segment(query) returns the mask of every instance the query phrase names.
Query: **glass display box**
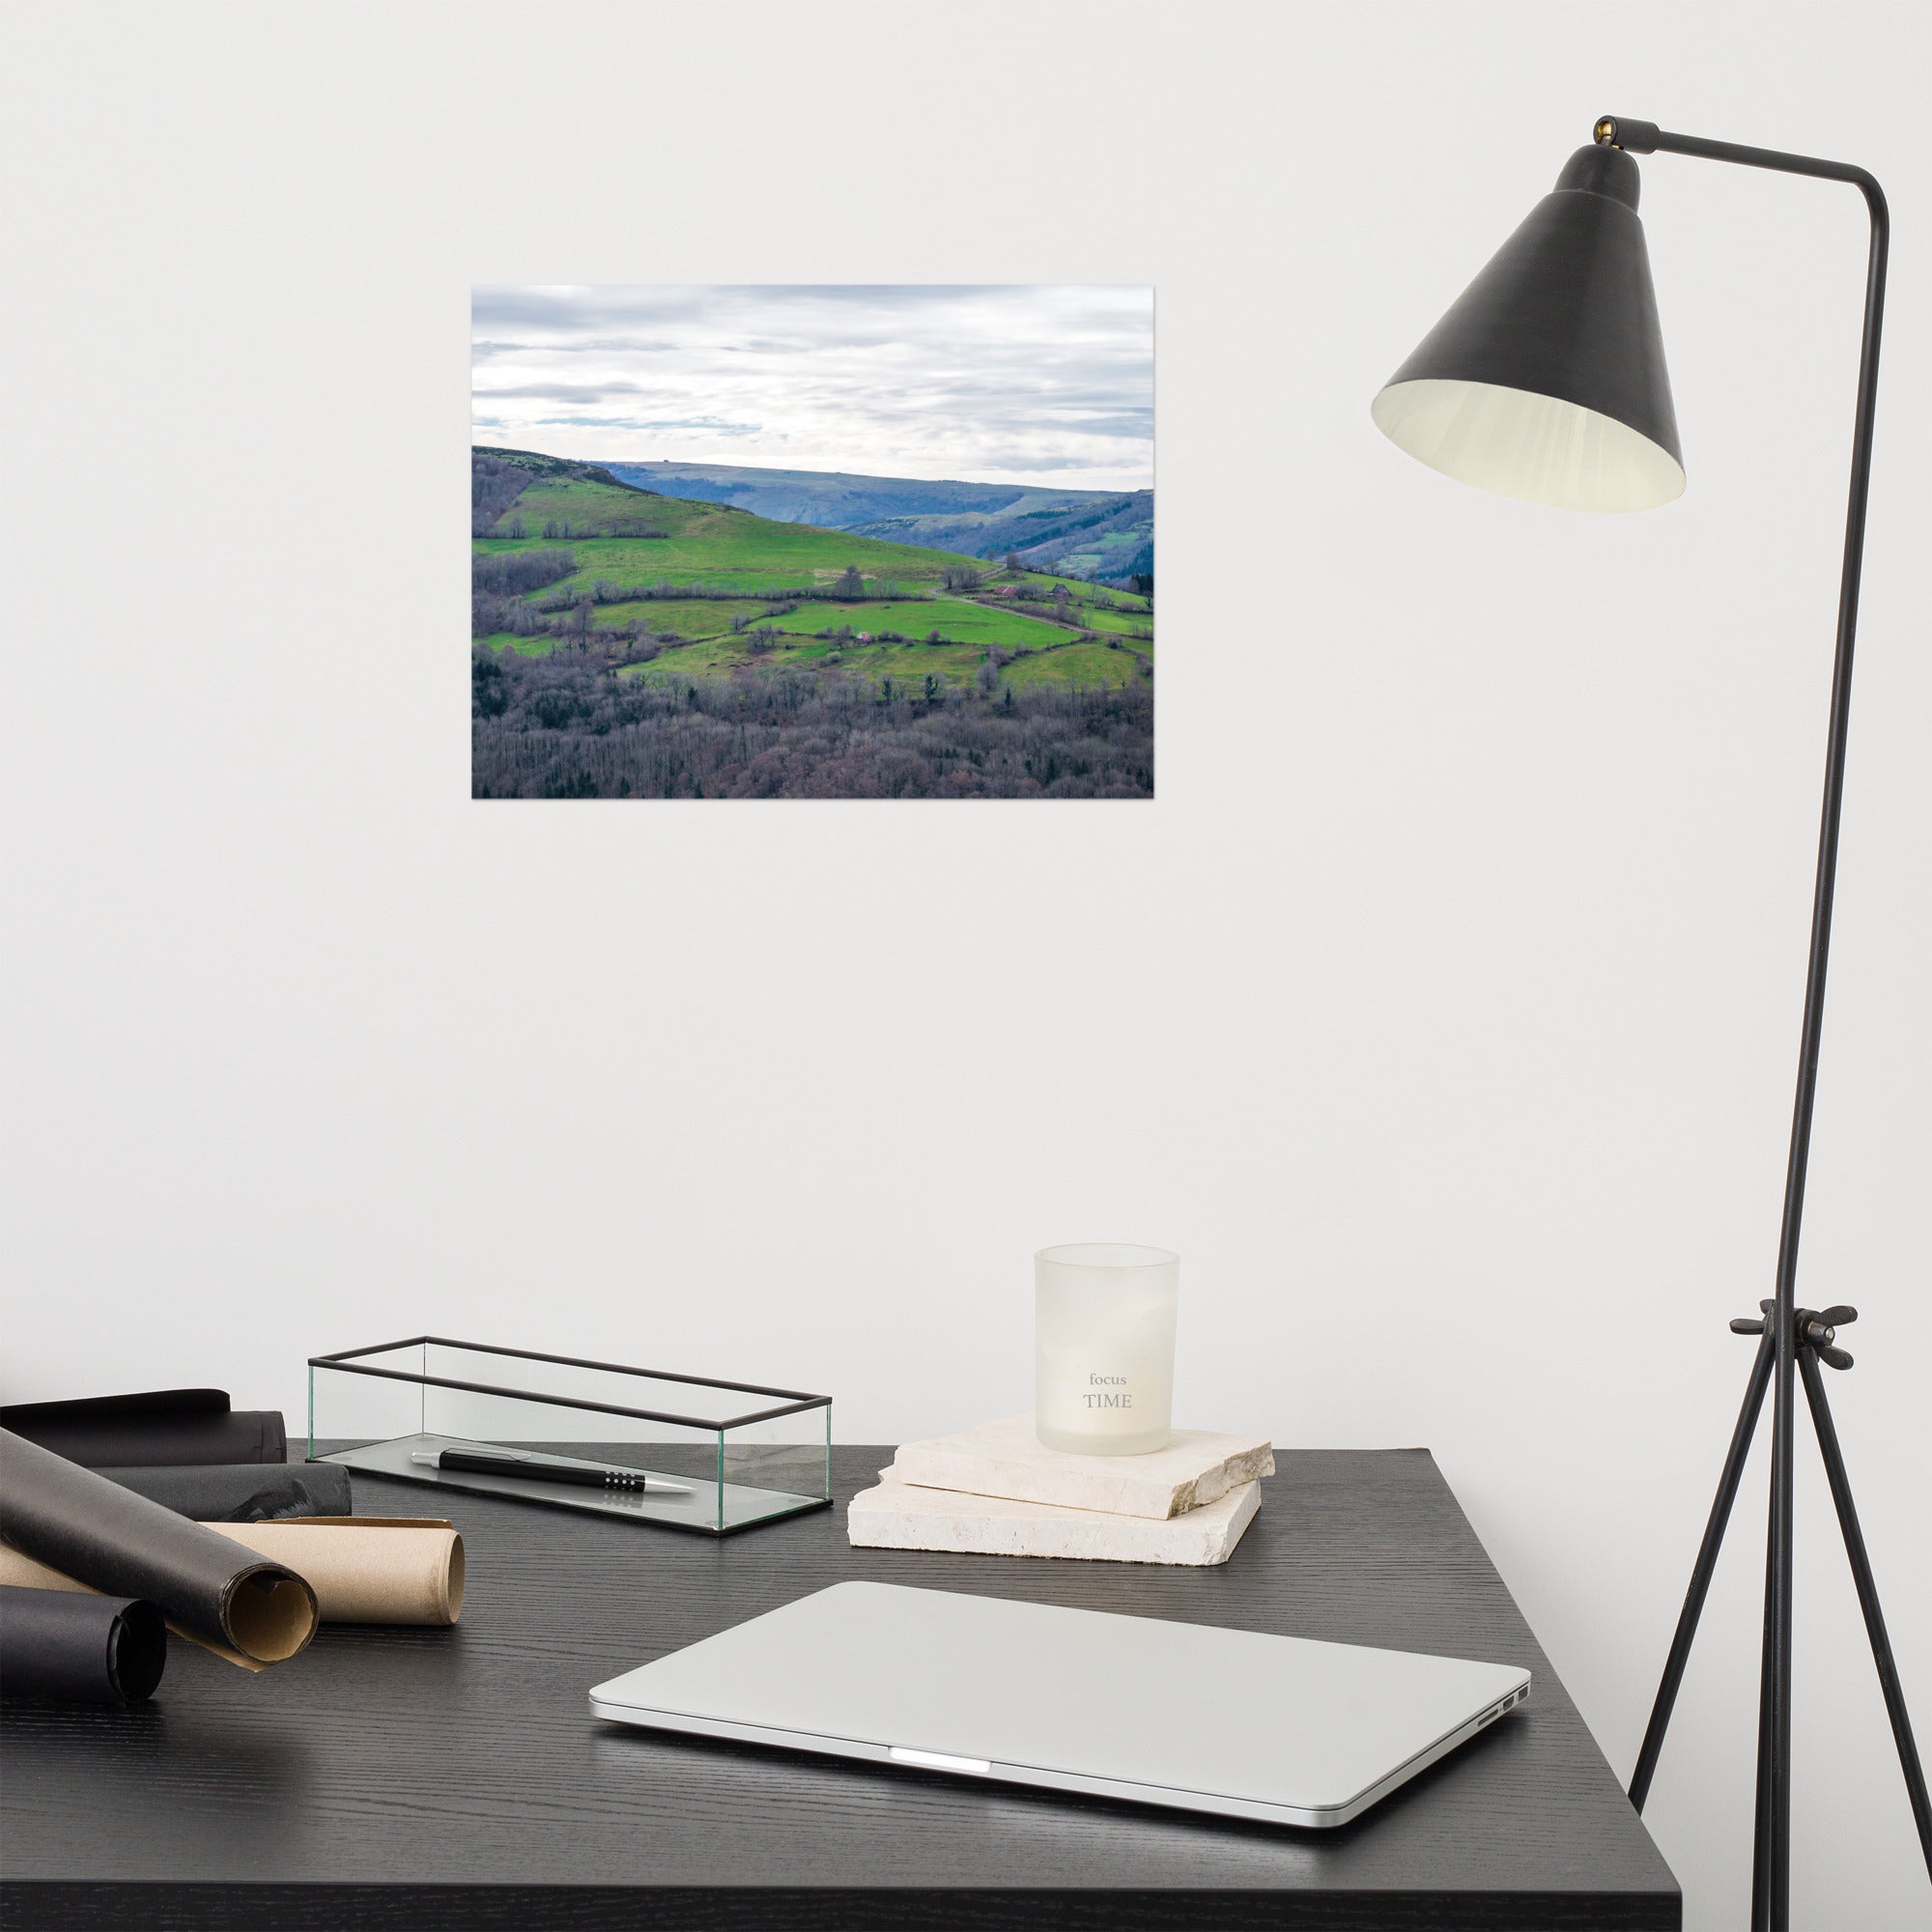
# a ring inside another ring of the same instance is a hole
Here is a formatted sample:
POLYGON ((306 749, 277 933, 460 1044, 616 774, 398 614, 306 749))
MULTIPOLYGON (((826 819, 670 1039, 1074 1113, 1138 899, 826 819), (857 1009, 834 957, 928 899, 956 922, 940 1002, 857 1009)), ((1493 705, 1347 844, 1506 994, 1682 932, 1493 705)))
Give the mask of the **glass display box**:
POLYGON ((831 1397, 425 1336, 309 1359, 308 1460, 439 1488, 488 1494, 716 1536, 830 1505, 831 1397))

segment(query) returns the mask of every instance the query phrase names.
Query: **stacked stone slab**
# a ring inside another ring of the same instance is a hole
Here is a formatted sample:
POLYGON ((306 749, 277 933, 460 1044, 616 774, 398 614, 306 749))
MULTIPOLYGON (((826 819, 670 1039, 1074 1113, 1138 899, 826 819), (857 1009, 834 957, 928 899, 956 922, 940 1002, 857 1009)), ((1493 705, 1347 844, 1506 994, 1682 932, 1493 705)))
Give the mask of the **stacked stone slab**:
POLYGON ((848 1537, 854 1546, 1010 1555, 1195 1565, 1225 1563, 1260 1506, 1260 1479, 1274 1470, 1271 1447, 1264 1438, 1198 1431, 1176 1431, 1167 1449, 1134 1457, 1076 1455, 1047 1449, 1037 1440, 1030 1415, 902 1446, 876 1488, 861 1492, 848 1507, 848 1537))

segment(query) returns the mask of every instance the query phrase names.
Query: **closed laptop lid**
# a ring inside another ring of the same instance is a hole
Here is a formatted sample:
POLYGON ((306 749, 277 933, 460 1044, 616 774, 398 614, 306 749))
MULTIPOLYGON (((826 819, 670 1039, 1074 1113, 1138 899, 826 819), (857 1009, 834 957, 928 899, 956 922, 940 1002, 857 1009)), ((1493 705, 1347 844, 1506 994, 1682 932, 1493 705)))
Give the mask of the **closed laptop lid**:
POLYGON ((997 1776, 1034 1770, 1105 1784, 1159 1787, 1313 1814, 1341 1812, 1529 1683, 1520 1667, 855 1580, 830 1587, 613 1679, 590 1692, 598 1716, 674 1728, 715 1727, 812 1748, 845 1742, 901 1754, 985 1762, 997 1776))

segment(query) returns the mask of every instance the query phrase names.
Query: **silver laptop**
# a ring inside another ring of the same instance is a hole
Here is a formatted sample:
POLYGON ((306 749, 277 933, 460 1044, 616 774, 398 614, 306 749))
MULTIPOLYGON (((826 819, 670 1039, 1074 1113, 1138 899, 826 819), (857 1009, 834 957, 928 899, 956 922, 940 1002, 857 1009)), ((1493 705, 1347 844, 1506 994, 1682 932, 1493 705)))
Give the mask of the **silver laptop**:
POLYGON ((592 1716, 613 1721, 1308 1828, 1341 1826, 1528 1697, 1530 1673, 1512 1666, 854 1580, 820 1591, 598 1686, 589 1692, 592 1716))

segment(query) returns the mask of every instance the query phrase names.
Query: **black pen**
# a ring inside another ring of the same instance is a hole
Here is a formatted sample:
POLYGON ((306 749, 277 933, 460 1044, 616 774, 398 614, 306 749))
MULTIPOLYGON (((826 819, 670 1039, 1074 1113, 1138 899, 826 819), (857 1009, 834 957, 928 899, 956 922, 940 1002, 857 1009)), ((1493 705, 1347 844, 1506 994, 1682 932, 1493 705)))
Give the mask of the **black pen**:
POLYGON ((412 1452, 412 1463, 442 1470, 478 1473, 632 1492, 689 1495, 690 1488, 635 1470, 599 1465, 546 1461, 506 1452, 451 1448, 429 1452, 412 1452))

